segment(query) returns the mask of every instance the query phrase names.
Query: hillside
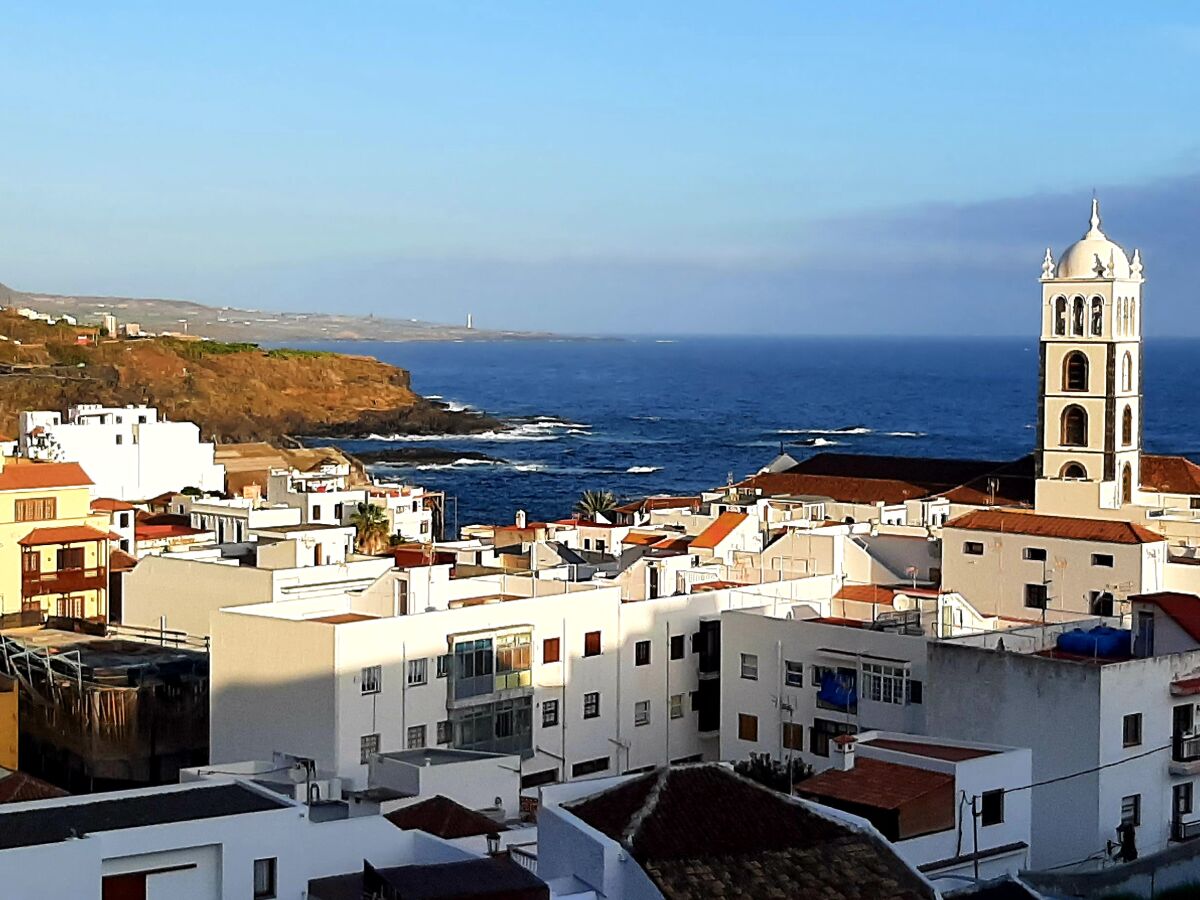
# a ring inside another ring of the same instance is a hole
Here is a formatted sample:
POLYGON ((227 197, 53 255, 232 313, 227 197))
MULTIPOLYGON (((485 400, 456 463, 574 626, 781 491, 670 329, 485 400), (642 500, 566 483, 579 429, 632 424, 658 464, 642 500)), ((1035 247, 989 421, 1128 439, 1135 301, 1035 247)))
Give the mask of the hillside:
POLYGON ((252 344, 158 338, 138 340, 105 340, 96 345, 78 345, 77 336, 92 330, 34 322, 7 311, 0 313, 0 432, 15 435, 18 412, 28 409, 60 410, 77 402, 116 405, 143 403, 158 407, 168 418, 196 421, 206 439, 225 441, 277 440, 301 436, 349 436, 372 433, 467 433, 497 426, 486 416, 451 411, 412 392, 408 372, 367 357, 311 351, 261 349, 252 344))
POLYGON ((283 312, 209 306, 191 301, 164 299, 48 294, 22 291, 0 284, 0 306, 28 307, 53 316, 69 314, 82 323, 97 323, 104 314, 114 314, 120 323, 137 322, 145 332, 185 332, 216 340, 232 341, 283 342, 346 340, 403 341, 434 340, 515 340, 545 338, 549 334, 464 327, 403 318, 391 318, 346 314, 283 312))

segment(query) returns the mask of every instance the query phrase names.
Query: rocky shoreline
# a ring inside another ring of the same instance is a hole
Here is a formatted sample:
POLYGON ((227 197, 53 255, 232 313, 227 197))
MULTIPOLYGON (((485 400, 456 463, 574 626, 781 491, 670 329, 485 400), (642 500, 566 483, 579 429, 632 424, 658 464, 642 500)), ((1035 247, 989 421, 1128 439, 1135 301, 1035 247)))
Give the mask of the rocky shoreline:
POLYGON ((471 410, 450 410, 445 402, 420 398, 408 406, 390 409, 365 410, 356 418, 346 421, 329 423, 309 432, 306 437, 347 440, 361 440, 376 436, 409 435, 468 435, 501 429, 505 426, 501 421, 483 413, 471 410))

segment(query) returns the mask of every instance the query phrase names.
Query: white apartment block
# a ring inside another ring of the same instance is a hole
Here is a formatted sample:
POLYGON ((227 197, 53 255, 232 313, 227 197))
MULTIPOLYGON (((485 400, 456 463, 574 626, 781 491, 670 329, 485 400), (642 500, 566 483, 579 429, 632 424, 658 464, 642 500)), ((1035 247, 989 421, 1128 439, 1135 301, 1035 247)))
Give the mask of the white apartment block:
POLYGON ((270 503, 288 505, 300 510, 302 524, 319 524, 344 525, 359 505, 367 499, 366 488, 350 488, 350 466, 331 457, 320 461, 305 472, 295 468, 271 470, 266 496, 270 503))
POLYGON ((203 491, 222 491, 224 486, 224 467, 214 462, 214 444, 203 442, 197 426, 189 422, 174 422, 161 419, 156 408, 140 406, 111 408, 94 405, 81 405, 69 408, 65 414, 48 411, 23 412, 19 418, 18 445, 20 455, 35 459, 79 462, 94 482, 93 496, 133 501, 147 499, 190 486, 203 491))
POLYGON ((172 513, 190 517, 191 526, 214 534, 218 543, 232 543, 252 540, 254 530, 281 526, 300 525, 302 516, 298 508, 284 504, 270 504, 256 499, 236 497, 226 499, 212 496, 195 497, 178 493, 172 499, 170 507, 172 513))

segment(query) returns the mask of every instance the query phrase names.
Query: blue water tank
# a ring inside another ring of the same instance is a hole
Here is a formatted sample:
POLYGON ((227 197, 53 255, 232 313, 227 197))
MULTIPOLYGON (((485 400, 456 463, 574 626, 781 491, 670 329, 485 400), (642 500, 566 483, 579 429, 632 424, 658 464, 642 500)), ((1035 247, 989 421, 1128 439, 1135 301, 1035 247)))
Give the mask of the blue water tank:
POLYGON ((1061 633, 1056 640, 1056 648, 1061 651, 1077 655, 1099 658, 1120 658, 1129 654, 1131 645, 1131 631, 1101 625, 1087 630, 1077 628, 1061 633))

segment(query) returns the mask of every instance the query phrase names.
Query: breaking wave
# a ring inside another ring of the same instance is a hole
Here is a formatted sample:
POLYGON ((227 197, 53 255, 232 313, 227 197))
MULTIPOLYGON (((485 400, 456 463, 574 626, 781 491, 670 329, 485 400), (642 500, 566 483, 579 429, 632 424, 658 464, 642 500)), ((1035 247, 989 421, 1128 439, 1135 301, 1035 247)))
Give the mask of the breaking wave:
POLYGON ((826 429, 779 429, 776 433, 780 434, 809 435, 857 435, 870 434, 873 430, 864 426, 851 426, 842 428, 826 429))
POLYGON ((648 474, 661 471, 662 467, 660 466, 631 466, 624 471, 628 474, 648 474))

